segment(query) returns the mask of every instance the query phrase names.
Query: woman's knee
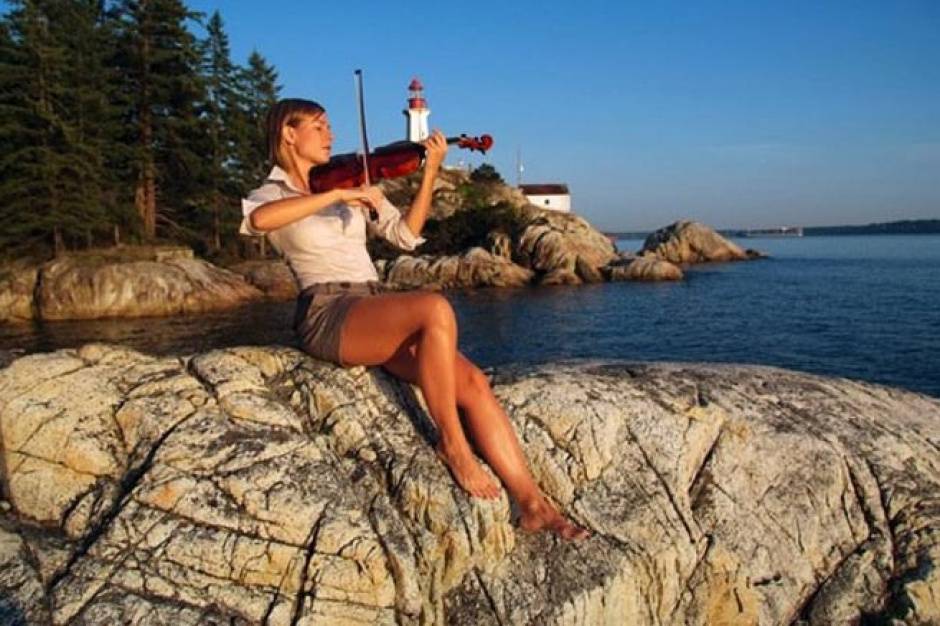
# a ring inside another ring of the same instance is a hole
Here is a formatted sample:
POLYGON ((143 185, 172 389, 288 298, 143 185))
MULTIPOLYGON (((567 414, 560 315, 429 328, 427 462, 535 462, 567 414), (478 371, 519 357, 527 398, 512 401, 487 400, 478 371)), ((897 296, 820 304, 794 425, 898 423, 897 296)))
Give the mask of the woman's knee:
POLYGON ((422 295, 422 302, 423 324, 424 329, 456 330, 456 316, 452 306, 448 300, 439 294, 433 293, 422 295))

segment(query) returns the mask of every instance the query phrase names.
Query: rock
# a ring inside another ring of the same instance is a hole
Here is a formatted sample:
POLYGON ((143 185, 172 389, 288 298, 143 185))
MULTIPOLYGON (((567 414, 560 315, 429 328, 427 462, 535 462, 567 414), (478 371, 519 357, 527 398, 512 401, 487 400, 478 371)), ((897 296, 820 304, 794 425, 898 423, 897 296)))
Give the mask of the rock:
POLYGON ((652 257, 635 257, 624 263, 615 263, 603 268, 607 279, 611 281, 667 281, 682 280, 684 276, 682 270, 672 263, 652 257))
POLYGON ((494 230, 487 234, 487 249, 492 255, 503 258, 510 261, 512 257, 512 241, 509 235, 503 231, 494 230))
POLYGON ((940 496, 940 400, 895 389, 756 366, 576 362, 533 368, 507 367, 495 374, 494 389, 514 423, 538 483, 564 510, 594 533, 579 545, 517 532, 506 497, 493 502, 465 497, 434 454, 431 428, 418 392, 377 369, 338 369, 286 348, 232 348, 181 359, 151 357, 116 347, 91 345, 78 350, 23 357, 0 372, 0 423, 4 485, 11 509, 0 514, 0 614, 32 623, 214 623, 639 624, 826 624, 865 621, 929 624, 940 621, 940 496))
MULTIPOLYGON (((445 219, 466 208, 469 204, 488 206, 507 203, 515 207, 524 207, 529 203, 524 194, 515 187, 497 182, 490 183, 472 182, 469 171, 462 168, 445 166, 439 171, 432 190, 432 203, 429 215, 429 219, 440 220, 445 219)), ((388 199, 399 208, 406 209, 411 203, 419 188, 422 174, 419 172, 410 176, 381 180, 379 184, 388 199)))
POLYGON ((38 277, 38 268, 25 266, 18 264, 14 264, 0 269, 0 322, 13 322, 30 320, 34 318, 33 302, 35 289, 38 277))
POLYGON ((538 283, 545 286, 560 285, 578 285, 582 284, 582 280, 575 271, 567 268, 560 268, 550 271, 541 276, 538 283))
POLYGON ((431 289, 475 287, 510 287, 526 285, 532 280, 533 272, 517 265, 505 258, 496 256, 481 248, 475 247, 459 256, 432 257, 428 256, 415 257, 404 255, 376 267, 386 282, 395 288, 404 289, 426 288, 431 289))
MULTIPOLYGON (((464 198, 461 194, 460 189, 469 183, 469 173, 464 169, 444 167, 440 170, 432 190, 432 203, 428 218, 439 220, 447 218, 464 207, 464 198)), ((409 207, 419 188, 422 174, 419 172, 409 176, 381 180, 379 184, 387 198, 395 205, 402 208, 409 207)))
POLYGON ((492 206, 502 203, 506 203, 518 208, 522 208, 530 205, 528 198, 516 187, 504 184, 480 184, 483 190, 485 203, 492 206))
POLYGON ((754 257, 749 255, 737 245, 723 237, 709 227, 694 221, 683 220, 658 230, 648 236, 639 254, 643 256, 654 256, 673 263, 684 264, 718 261, 743 260, 754 257))
POLYGON ((158 316, 223 310, 264 297, 259 290, 246 283, 242 277, 198 259, 174 257, 161 262, 154 260, 114 260, 83 255, 74 255, 51 261, 42 267, 37 295, 37 307, 42 318, 49 320, 158 316))
POLYGON ((281 260, 253 260, 239 263, 228 268, 231 271, 242 276, 247 282, 258 289, 270 298, 280 300, 289 300, 297 297, 299 291, 295 277, 286 263, 281 260))
POLYGON ((523 209, 527 224, 515 244, 514 257, 517 263, 529 267, 543 275, 542 284, 557 284, 561 281, 568 281, 575 277, 578 282, 596 282, 603 279, 600 269, 616 259, 616 249, 607 237, 595 229, 585 220, 577 215, 541 209, 530 205, 523 209))

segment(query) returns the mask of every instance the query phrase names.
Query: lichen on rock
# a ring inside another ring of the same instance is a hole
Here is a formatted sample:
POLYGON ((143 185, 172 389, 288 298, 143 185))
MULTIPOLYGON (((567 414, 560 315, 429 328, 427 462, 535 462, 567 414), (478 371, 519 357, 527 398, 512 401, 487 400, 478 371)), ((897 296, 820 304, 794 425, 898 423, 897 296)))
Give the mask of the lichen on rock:
POLYGON ((865 619, 928 624, 940 620, 940 573, 931 565, 940 559, 940 401, 895 389, 762 367, 581 361, 532 368, 504 367, 493 374, 493 387, 513 421, 538 483, 561 508, 594 534, 584 543, 519 532, 507 496, 492 502, 466 497, 433 452, 434 431, 418 390, 375 369, 334 367, 284 347, 231 348, 180 358, 159 358, 104 344, 20 358, 0 372, 0 426, 4 499, 0 521, 0 615, 26 623, 353 623, 496 624, 843 623, 865 619))

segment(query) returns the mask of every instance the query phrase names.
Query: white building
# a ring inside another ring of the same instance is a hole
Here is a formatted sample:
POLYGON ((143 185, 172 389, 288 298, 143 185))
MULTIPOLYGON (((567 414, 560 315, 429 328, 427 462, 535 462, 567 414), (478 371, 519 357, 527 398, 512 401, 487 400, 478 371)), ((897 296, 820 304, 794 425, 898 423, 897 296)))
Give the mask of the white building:
POLYGON ((541 208, 565 212, 571 212, 571 207, 570 194, 567 185, 563 184, 522 184, 518 187, 526 197, 530 203, 541 208))
POLYGON ((406 137, 408 141, 417 142, 428 138, 429 134, 428 118, 430 113, 423 95, 423 86, 416 76, 411 82, 408 87, 409 91, 408 108, 402 112, 407 117, 406 130, 406 137))

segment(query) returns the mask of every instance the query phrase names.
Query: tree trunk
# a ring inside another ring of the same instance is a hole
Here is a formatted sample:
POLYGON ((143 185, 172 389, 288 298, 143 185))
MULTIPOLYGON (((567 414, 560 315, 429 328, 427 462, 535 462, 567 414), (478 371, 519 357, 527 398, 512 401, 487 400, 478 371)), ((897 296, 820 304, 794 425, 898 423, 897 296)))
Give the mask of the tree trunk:
POLYGON ((54 251, 55 257, 59 257, 63 255, 66 249, 60 228, 58 226, 53 226, 54 251))
MULTIPOLYGON (((140 137, 143 154, 143 159, 135 195, 135 204, 143 226, 145 239, 153 239, 156 234, 156 170, 153 151, 153 123, 150 98, 149 80, 150 66, 150 30, 144 27, 141 32, 140 43, 141 75, 140 112, 140 137)), ((146 12, 145 1, 140 4, 146 12)))
POLYGON ((214 250, 217 251, 221 250, 221 209, 220 205, 222 201, 217 190, 213 194, 213 236, 212 245, 214 250))

